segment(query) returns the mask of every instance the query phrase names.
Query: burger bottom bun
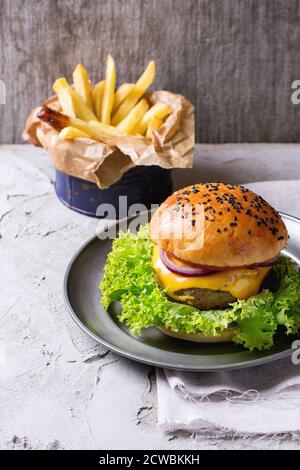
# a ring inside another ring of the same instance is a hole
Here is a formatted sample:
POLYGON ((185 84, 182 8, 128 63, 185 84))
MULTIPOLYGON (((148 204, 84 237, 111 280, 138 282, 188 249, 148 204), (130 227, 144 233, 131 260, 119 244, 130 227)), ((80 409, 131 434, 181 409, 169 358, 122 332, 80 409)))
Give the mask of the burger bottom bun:
POLYGON ((234 327, 226 329, 219 335, 215 336, 206 336, 201 333, 189 334, 182 332, 176 332, 164 327, 159 327, 158 329, 168 336, 175 338, 193 342, 202 343, 212 343, 231 342, 234 335, 239 329, 234 327))

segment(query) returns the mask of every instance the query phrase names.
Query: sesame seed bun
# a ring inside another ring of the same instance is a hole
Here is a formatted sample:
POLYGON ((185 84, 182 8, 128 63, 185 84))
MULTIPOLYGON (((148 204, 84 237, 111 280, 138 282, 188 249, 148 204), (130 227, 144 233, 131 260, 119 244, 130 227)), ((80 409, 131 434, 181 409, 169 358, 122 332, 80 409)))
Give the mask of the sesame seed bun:
POLYGON ((273 258, 286 246, 288 239, 287 229, 279 214, 261 197, 241 186, 221 183, 204 183, 190 186, 175 192, 166 200, 154 214, 150 223, 149 232, 151 239, 164 250, 185 261, 207 266, 225 267, 234 266, 246 266, 273 258))

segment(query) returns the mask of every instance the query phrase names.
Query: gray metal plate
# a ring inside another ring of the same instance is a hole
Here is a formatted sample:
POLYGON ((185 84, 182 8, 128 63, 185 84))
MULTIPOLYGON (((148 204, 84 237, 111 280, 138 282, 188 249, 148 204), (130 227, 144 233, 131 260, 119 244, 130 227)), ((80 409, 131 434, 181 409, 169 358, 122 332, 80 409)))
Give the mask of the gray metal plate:
MULTIPOLYGON (((65 300, 69 311, 74 320, 83 330, 97 341, 118 353, 134 360, 160 367, 191 371, 211 371, 237 369, 270 362, 289 355, 294 351, 291 346, 294 338, 282 334, 278 334, 274 345, 270 350, 262 352, 251 352, 231 343, 207 344, 198 344, 171 338, 154 328, 147 329, 139 336, 132 336, 124 325, 118 322, 116 317, 119 307, 115 305, 107 312, 100 303, 100 291, 98 287, 106 260, 106 256, 111 249, 111 239, 102 240, 95 237, 90 240, 75 254, 68 267, 65 275, 64 292, 65 300)), ((300 264, 300 220, 281 213, 290 235, 290 240, 285 253, 294 259, 300 264)))

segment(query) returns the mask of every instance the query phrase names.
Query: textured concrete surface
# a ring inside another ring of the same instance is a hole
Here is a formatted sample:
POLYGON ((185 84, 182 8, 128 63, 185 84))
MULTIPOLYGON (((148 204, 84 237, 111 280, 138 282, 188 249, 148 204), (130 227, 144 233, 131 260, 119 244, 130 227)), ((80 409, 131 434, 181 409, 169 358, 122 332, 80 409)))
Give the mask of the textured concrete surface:
MULTIPOLYGON (((260 448, 280 445, 277 441, 270 442, 266 439, 253 441, 224 440, 184 434, 164 435, 156 427, 156 388, 153 368, 135 363, 119 357, 89 339, 70 319, 63 301, 62 286, 65 268, 74 251, 95 232, 98 222, 69 210, 58 201, 54 193, 52 165, 42 149, 24 146, 0 146, 0 255, 1 259, 0 280, 0 449, 7 449, 165 449, 239 448, 243 447, 260 448)), ((194 172, 175 172, 176 185, 203 179, 222 179, 241 182, 265 179, 300 179, 299 157, 300 145, 254 145, 198 146, 194 172)), ((284 447, 293 447, 293 442, 289 441, 284 447)))

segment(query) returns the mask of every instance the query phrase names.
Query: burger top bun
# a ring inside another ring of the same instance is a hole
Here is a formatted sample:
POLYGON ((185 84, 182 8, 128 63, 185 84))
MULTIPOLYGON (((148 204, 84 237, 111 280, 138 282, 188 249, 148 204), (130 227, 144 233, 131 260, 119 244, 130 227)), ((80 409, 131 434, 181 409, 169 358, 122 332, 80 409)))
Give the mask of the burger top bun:
POLYGON ((278 212, 274 209, 261 197, 241 186, 221 183, 203 183, 186 187, 173 193, 160 207, 154 214, 150 223, 149 232, 151 239, 164 250, 185 261, 206 266, 244 266, 265 261, 274 257, 286 246, 288 238, 287 229, 278 212))

